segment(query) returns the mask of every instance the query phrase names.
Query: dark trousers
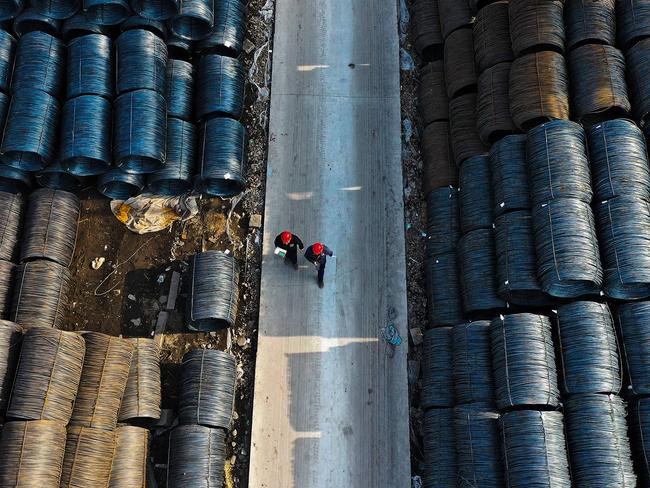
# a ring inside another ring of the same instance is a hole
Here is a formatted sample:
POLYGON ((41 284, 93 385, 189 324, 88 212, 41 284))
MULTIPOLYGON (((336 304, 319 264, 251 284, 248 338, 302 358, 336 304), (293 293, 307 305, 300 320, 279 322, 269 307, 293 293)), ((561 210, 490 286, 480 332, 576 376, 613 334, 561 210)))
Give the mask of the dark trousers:
POLYGON ((327 261, 323 260, 322 265, 321 263, 318 269, 318 283, 321 284, 323 283, 324 276, 325 270, 326 262, 327 261))
POLYGON ((285 258, 291 262, 293 265, 297 264, 297 246, 291 246, 287 249, 285 258))

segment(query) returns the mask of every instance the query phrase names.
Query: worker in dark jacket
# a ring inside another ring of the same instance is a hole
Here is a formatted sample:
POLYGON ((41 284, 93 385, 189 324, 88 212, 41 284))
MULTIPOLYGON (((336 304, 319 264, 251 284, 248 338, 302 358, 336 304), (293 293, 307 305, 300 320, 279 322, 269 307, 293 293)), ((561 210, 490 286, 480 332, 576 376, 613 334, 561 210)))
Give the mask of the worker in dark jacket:
POLYGON ((324 284, 324 275, 327 257, 328 256, 333 256, 333 252, 326 246, 319 242, 317 242, 310 246, 309 246, 305 252, 305 258, 312 263, 318 268, 318 283, 320 288, 323 288, 324 284))
POLYGON ((293 265, 295 269, 298 269, 297 254, 298 248, 302 250, 304 248, 304 244, 300 238, 289 231, 285 230, 278 235, 275 239, 276 255, 277 253, 277 248, 286 251, 285 258, 289 260, 293 265))

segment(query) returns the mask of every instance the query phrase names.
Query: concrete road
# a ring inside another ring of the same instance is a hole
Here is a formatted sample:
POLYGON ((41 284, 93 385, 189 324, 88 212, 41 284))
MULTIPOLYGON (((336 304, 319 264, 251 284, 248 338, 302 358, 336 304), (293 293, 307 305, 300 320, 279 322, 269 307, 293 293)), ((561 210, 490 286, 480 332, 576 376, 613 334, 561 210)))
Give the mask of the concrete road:
POLYGON ((409 431, 406 363, 407 335, 404 235, 400 133, 399 55, 396 0, 277 0, 274 48, 268 167, 259 329, 249 488, 405 488, 410 486, 409 431), (297 272, 273 254, 273 237, 284 229, 294 230, 308 245, 318 240, 333 248, 336 257, 328 261, 323 291, 317 287, 315 268, 303 259, 297 272), (396 326, 405 343, 395 348, 384 341, 382 330, 391 323, 396 326))

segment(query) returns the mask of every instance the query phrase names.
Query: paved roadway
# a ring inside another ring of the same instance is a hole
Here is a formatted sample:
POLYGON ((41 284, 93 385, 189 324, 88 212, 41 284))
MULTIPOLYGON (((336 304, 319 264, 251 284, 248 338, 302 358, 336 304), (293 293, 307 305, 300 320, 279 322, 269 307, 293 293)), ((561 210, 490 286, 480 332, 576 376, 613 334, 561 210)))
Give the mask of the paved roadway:
POLYGON ((275 31, 260 312, 249 488, 408 488, 410 471, 406 353, 407 329, 400 128, 399 53, 396 0, 277 0, 275 31), (324 290, 317 288, 315 268, 302 259, 300 271, 295 271, 273 255, 273 237, 284 228, 294 230, 309 244, 319 239, 333 249, 336 257, 328 261, 324 290), (382 339, 382 329, 392 323, 398 328, 405 343, 394 349, 382 339))

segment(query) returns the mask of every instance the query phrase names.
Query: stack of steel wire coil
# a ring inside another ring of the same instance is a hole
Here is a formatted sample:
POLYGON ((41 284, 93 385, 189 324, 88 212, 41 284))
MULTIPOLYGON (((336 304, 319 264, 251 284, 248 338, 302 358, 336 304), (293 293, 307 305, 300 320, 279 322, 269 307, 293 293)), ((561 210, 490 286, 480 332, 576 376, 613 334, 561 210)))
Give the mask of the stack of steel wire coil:
POLYGON ((167 488, 186 488, 192 486, 202 486, 219 487, 223 486, 223 468, 226 457, 226 432, 221 429, 210 428, 199 425, 180 425, 171 432, 169 440, 169 453, 167 467, 167 488))
POLYGON ((453 386, 457 404, 494 404, 494 384, 491 359, 489 321, 477 321, 453 326, 453 353, 452 366, 453 386))
POLYGON ((158 420, 161 414, 161 387, 160 354, 158 346, 153 339, 143 338, 126 339, 134 345, 133 353, 130 370, 118 416, 118 422, 125 422, 149 424, 158 420))
POLYGON ((148 430, 137 426, 119 425, 115 431, 115 448, 108 488, 143 488, 147 486, 147 461, 149 442, 150 438, 148 430))
POLYGON ((4 320, 0 320, 0 417, 4 417, 6 408, 8 404, 13 384, 14 376, 18 361, 22 339, 22 328, 16 324, 12 322, 4 320))
POLYGON ((22 195, 0 191, 0 317, 5 318, 9 315, 12 297, 13 283, 15 269, 15 265, 18 261, 20 252, 23 219, 25 208, 25 200, 22 195))
POLYGON ((425 331, 424 336, 422 360, 425 366, 423 370, 422 379, 420 404, 424 409, 435 408, 454 407, 455 401, 452 374, 452 327, 439 327, 425 331))

